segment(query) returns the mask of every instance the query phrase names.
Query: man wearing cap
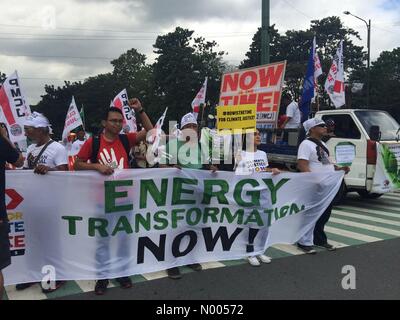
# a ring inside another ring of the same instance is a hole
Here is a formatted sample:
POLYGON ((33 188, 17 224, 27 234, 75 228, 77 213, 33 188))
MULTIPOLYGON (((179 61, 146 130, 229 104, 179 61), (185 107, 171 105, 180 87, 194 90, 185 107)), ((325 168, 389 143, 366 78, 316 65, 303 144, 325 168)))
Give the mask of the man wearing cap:
POLYGON ((47 118, 42 113, 33 112, 26 120, 24 125, 25 135, 34 142, 34 143, 29 146, 27 150, 27 157, 24 164, 24 169, 33 169, 36 174, 45 174, 49 171, 68 171, 68 165, 67 154, 64 146, 57 142, 51 139, 50 134, 52 133, 50 124, 47 118))
MULTIPOLYGON (((50 134, 52 133, 50 124, 47 118, 42 113, 33 112, 25 121, 24 125, 25 135, 34 142, 27 148, 27 156, 24 163, 24 169, 33 169, 34 173, 43 175, 48 173, 50 171, 68 171, 68 163, 66 150, 64 146, 57 142, 51 139, 50 134)), ((64 281, 56 281, 56 285, 55 289, 42 289, 43 293, 48 293, 57 289, 66 282, 64 281)), ((16 289, 21 290, 28 288, 35 283, 25 283, 23 284, 17 284, 16 289)))
MULTIPOLYGON (((168 157, 161 157, 160 167, 166 167, 171 166, 179 168, 192 169, 210 169, 215 172, 217 168, 213 166, 203 166, 201 150, 198 135, 198 126, 196 118, 191 112, 182 117, 180 125, 181 129, 179 138, 174 138, 168 142, 166 150, 168 157)), ((180 279, 181 275, 178 267, 167 269, 168 276, 172 279, 180 279)), ((187 266, 196 271, 202 271, 202 265, 195 263, 187 266)))
POLYGON ((0 126, 0 300, 3 298, 4 282, 2 271, 4 269, 11 264, 10 243, 8 233, 9 235, 9 226, 5 202, 5 166, 6 162, 13 164, 17 167, 21 167, 23 164, 23 156, 16 148, 14 144, 9 140, 5 126, 0 126))
MULTIPOLYGON (((327 125, 323 120, 314 118, 306 121, 303 125, 308 138, 301 143, 298 152, 298 169, 302 172, 331 172, 341 170, 345 171, 346 175, 350 171, 350 167, 343 167, 339 168, 332 163, 329 158, 329 151, 326 144, 321 140, 327 133, 327 125)), ((308 232, 299 240, 297 244, 300 249, 309 254, 315 254, 316 252, 313 247, 315 245, 331 251, 336 249, 332 245, 328 243, 324 228, 330 217, 332 208, 332 203, 331 203, 316 223, 315 227, 308 232)))

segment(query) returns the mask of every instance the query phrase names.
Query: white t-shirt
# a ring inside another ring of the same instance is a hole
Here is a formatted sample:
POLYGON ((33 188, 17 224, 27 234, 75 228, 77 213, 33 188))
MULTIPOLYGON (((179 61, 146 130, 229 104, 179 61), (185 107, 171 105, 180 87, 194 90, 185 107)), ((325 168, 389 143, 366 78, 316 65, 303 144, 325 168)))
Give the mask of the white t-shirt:
POLYGON ((266 172, 269 165, 267 155, 264 151, 257 150, 256 152, 241 151, 240 158, 235 173, 239 175, 249 175, 253 173, 257 173, 266 172))
MULTIPOLYGON (((56 167, 60 165, 64 165, 68 164, 67 152, 64 146, 57 142, 53 142, 48 146, 41 156, 37 164, 38 165, 42 164, 52 168, 56 167)), ((27 152, 27 156, 24 163, 24 168, 29 168, 29 164, 33 163, 45 145, 37 147, 36 144, 33 144, 28 147, 27 152)))
MULTIPOLYGON (((334 166, 327 153, 323 149, 313 142, 309 140, 305 140, 299 145, 298 156, 298 160, 307 160, 309 163, 309 167, 312 172, 331 172, 335 171, 334 166)), ((321 141, 322 145, 324 145, 328 149, 325 143, 321 141)))
POLYGON ((78 154, 81 148, 85 142, 85 141, 86 140, 82 141, 78 139, 74 142, 73 142, 70 153, 71 156, 74 156, 78 154))
POLYGON ((292 103, 291 103, 287 106, 286 115, 291 118, 286 124, 285 127, 287 129, 299 128, 300 127, 301 119, 301 113, 300 111, 297 103, 293 101, 292 103))

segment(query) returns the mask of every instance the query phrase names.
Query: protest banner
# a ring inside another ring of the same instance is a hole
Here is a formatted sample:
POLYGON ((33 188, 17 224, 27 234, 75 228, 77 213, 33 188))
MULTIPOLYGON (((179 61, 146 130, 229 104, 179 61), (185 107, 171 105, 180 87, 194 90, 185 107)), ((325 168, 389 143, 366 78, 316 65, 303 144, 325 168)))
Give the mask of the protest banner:
POLYGON ((10 139, 13 143, 26 141, 23 128, 25 117, 31 113, 30 108, 26 101, 17 72, 16 71, 6 79, 0 89, 0 109, 2 109, 2 118, 6 120, 5 122, 9 133, 10 139))
POLYGON ((6 202, 10 224, 10 238, 12 255, 12 265, 4 269, 6 285, 29 282, 41 281, 43 277, 42 271, 44 266, 53 266, 58 280, 108 279, 163 270, 173 267, 195 263, 238 259, 262 253, 271 245, 279 243, 294 243, 310 230, 336 194, 344 176, 343 172, 294 174, 286 173, 274 176, 268 173, 246 176, 238 176, 230 172, 219 172, 212 174, 206 170, 149 169, 117 170, 112 176, 106 177, 94 171, 76 172, 51 172, 44 177, 29 171, 8 171, 6 182, 6 202), (32 186, 41 192, 32 192, 32 186))
POLYGON ((217 127, 219 134, 225 134, 223 133, 231 134, 238 131, 255 130, 256 126, 256 105, 243 105, 239 106, 217 106, 217 127))
POLYGON ((377 161, 375 174, 373 180, 373 186, 371 192, 376 193, 383 193, 392 192, 400 189, 400 144, 381 143, 377 143, 377 150, 378 153, 377 157, 377 161))
POLYGON ((224 106, 234 106, 254 104, 257 106, 257 123, 269 124, 274 128, 276 125, 279 111, 281 95, 286 66, 286 61, 275 63, 237 71, 224 74, 222 79, 220 95, 219 105, 224 106))

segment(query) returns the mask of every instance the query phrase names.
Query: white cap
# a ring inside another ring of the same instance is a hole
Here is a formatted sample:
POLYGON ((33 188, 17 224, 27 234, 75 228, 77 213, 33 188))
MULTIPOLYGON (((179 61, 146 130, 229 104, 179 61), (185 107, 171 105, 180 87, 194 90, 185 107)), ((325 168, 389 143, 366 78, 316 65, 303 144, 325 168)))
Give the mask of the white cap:
POLYGON ((306 132, 306 134, 309 134, 310 129, 311 129, 317 126, 322 124, 326 125, 326 124, 323 120, 315 118, 307 120, 303 124, 303 126, 306 132))
POLYGON ((31 114, 25 119, 24 126, 28 126, 36 128, 49 128, 51 132, 51 124, 50 124, 48 119, 42 114, 37 112, 34 112, 31 114))
POLYGON ((181 129, 185 126, 189 124, 193 124, 197 125, 197 121, 193 113, 188 113, 182 117, 180 127, 181 129))

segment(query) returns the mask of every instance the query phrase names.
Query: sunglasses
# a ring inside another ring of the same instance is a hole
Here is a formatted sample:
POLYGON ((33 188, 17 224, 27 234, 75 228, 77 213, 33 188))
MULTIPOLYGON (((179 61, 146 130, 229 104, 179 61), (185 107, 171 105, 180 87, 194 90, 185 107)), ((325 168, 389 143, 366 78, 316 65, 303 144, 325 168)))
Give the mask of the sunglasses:
POLYGON ((326 124, 319 124, 321 125, 317 125, 316 127, 325 128, 327 128, 326 124))

